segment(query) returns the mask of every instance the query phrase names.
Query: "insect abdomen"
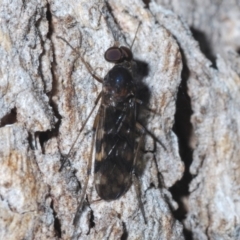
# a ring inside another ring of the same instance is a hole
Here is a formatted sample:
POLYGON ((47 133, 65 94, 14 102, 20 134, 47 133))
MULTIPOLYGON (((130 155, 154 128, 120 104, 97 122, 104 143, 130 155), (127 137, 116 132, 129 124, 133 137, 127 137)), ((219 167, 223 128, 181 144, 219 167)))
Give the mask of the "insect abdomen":
POLYGON ((99 196, 105 200, 113 200, 118 198, 127 191, 131 183, 131 175, 133 167, 135 142, 135 105, 133 99, 129 99, 124 102, 114 107, 106 106, 101 107, 100 112, 103 117, 104 121, 100 121, 97 131, 96 149, 95 170, 95 186, 99 196))

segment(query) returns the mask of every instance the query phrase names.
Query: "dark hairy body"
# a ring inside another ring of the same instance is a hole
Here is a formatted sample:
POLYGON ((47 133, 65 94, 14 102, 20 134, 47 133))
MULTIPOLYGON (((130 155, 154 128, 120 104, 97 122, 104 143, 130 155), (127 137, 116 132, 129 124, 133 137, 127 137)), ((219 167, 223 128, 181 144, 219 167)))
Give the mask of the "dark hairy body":
POLYGON ((118 198, 126 192, 131 184, 132 174, 134 162, 135 148, 135 138, 136 112, 135 89, 135 83, 131 73, 131 66, 128 61, 115 65, 108 73, 104 79, 103 83, 102 100, 98 115, 99 120, 97 124, 96 139, 96 151, 94 173, 95 186, 99 196, 105 200, 113 200, 118 198))
MULTIPOLYGON (((107 74, 103 80, 91 72, 91 69, 78 52, 79 56, 93 78, 102 84, 103 88, 96 101, 95 105, 82 126, 77 137, 69 151, 68 156, 70 155, 73 147, 100 99, 101 103, 93 127, 93 140, 90 157, 88 163, 88 174, 85 180, 82 191, 77 212, 73 224, 77 227, 83 206, 90 173, 91 173, 91 162, 93 150, 93 144, 95 140, 94 182, 96 190, 100 198, 106 201, 110 201, 120 198, 131 186, 135 170, 137 155, 142 137, 145 131, 143 127, 137 122, 137 104, 142 102, 136 98, 136 84, 134 76, 136 69, 136 63, 133 59, 132 53, 129 48, 123 46, 119 47, 115 46, 110 48, 104 53, 105 60, 116 64, 107 74), (139 141, 136 141, 137 137, 137 132, 141 132, 139 141)), ((141 210, 144 217, 144 210, 142 209, 141 200, 139 200, 141 210)), ((75 51, 67 41, 60 37, 59 38, 65 42, 75 51)), ((61 167, 62 168, 67 158, 65 157, 61 167)), ((134 181, 136 190, 138 191, 136 181, 134 181)))

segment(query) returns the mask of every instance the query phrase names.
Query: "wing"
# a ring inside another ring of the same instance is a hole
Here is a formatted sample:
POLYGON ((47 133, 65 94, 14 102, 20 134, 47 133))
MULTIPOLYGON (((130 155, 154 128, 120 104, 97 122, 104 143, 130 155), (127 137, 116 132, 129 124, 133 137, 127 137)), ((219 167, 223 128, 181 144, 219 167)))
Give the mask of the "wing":
POLYGON ((105 200, 113 200, 118 198, 127 191, 131 184, 134 156, 135 142, 135 131, 136 117, 135 102, 133 98, 131 98, 122 103, 114 107, 101 105, 99 112, 99 120, 96 135, 96 146, 95 169, 95 186, 99 196, 105 200))

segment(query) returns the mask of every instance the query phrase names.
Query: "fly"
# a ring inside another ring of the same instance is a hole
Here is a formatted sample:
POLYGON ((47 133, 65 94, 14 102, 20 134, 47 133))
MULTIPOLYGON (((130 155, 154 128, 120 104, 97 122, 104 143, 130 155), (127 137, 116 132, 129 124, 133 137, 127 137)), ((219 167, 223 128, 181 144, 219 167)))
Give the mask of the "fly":
MULTIPOLYGON (((75 141, 69 151, 68 156, 71 152, 73 147, 91 115, 96 107, 101 98, 101 103, 96 117, 94 122, 93 131, 94 132, 90 157, 88 163, 88 174, 84 184, 77 213, 74 220, 74 225, 77 225, 84 199, 92 166, 91 166, 94 142, 95 142, 94 180, 96 190, 100 198, 106 201, 111 201, 119 198, 128 190, 132 183, 137 156, 144 131, 146 130, 137 122, 137 104, 142 102, 136 98, 136 82, 134 78, 134 72, 136 68, 136 63, 133 59, 132 49, 124 46, 119 47, 115 46, 108 48, 104 56, 105 60, 115 64, 113 68, 108 72, 106 76, 102 79, 92 73, 90 66, 84 60, 80 53, 77 52, 79 56, 93 78, 102 84, 102 90, 98 97, 92 110, 83 124, 75 141), (136 140, 137 131, 141 133, 140 141, 136 140)), ((68 44, 74 51, 76 51, 65 39, 58 37, 68 44)), ((140 201, 140 205, 145 221, 144 213, 140 201)), ((133 43, 136 37, 136 33, 133 41, 133 43)), ((137 184, 133 184, 138 188, 137 184)))
POLYGON ((132 53, 130 49, 125 47, 110 47, 105 53, 105 59, 110 62, 115 63, 115 66, 108 72, 103 81, 102 98, 100 108, 98 112, 98 120, 96 128, 96 142, 95 144, 96 152, 94 168, 94 179, 97 192, 100 197, 105 200, 114 200, 120 197, 127 191, 131 184, 132 174, 134 164, 136 129, 136 88, 132 72, 132 53))

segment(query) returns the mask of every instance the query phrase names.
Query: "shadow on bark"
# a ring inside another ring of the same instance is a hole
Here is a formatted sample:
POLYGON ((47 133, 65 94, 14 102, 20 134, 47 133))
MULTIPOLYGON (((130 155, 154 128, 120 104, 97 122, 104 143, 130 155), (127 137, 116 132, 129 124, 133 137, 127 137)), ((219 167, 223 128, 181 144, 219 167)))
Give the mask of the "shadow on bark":
MULTIPOLYGON (((187 81, 189 77, 189 72, 183 52, 181 51, 183 64, 183 68, 181 76, 182 81, 179 87, 177 97, 176 104, 175 123, 173 127, 173 131, 175 132, 178 137, 179 145, 179 153, 181 158, 185 165, 185 170, 182 179, 177 182, 176 184, 169 189, 172 194, 174 200, 178 203, 179 207, 173 214, 175 218, 182 222, 185 218, 187 213, 187 209, 184 204, 183 199, 189 196, 189 185, 192 179, 192 176, 189 171, 190 166, 192 162, 192 154, 193 152, 190 146, 190 142, 192 134, 192 125, 190 121, 191 115, 192 115, 191 102, 190 98, 187 93, 187 81)), ((192 240, 192 233, 188 230, 184 228, 184 235, 187 240, 192 240)))
POLYGON ((203 54, 212 62, 212 67, 216 69, 217 69, 216 62, 216 57, 212 51, 211 49, 211 45, 206 36, 204 33, 204 32, 201 31, 192 27, 190 29, 194 38, 199 44, 200 49, 203 54))

